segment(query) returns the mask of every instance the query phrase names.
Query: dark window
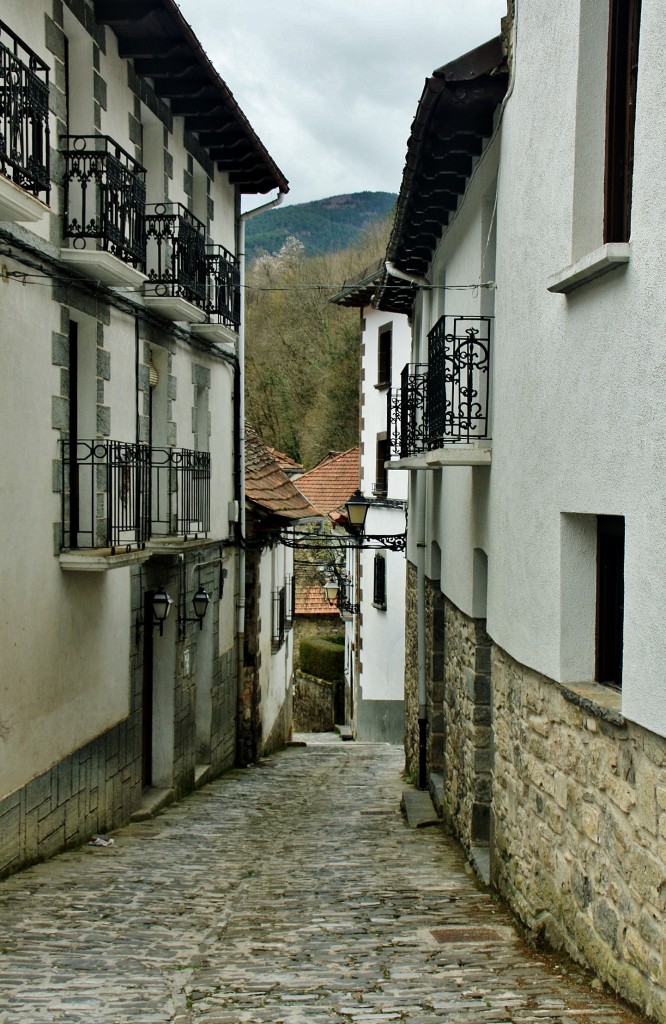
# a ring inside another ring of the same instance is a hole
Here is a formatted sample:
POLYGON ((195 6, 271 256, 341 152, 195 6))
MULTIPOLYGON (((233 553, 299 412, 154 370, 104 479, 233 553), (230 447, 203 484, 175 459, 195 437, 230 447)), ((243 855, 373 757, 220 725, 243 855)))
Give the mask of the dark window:
POLYGON ((285 621, 286 629, 290 629, 294 626, 295 612, 295 598, 296 594, 295 583, 295 579, 293 575, 288 575, 285 580, 286 599, 285 597, 286 618, 285 621))
POLYGON ((377 435, 376 446, 376 459, 375 482, 373 488, 374 494, 378 496, 386 496, 388 485, 388 474, 384 464, 390 457, 389 443, 386 432, 377 435))
POLYGON ((390 386, 391 380, 392 356, 392 325, 388 324, 379 329, 378 340, 378 368, 377 387, 386 387, 390 386))
POLYGON ((597 607, 596 630, 596 680, 619 689, 622 684, 624 582, 624 518, 617 516, 597 516, 597 607))
POLYGON ((630 236, 632 176, 633 169, 635 112, 637 81, 641 0, 609 0, 609 31, 607 109, 604 242, 628 241, 630 236))
POLYGON ((272 646, 274 650, 279 649, 285 641, 286 619, 286 588, 283 587, 273 593, 273 615, 272 638, 272 646))
POLYGON ((374 558, 373 605, 380 609, 385 610, 387 605, 386 600, 386 560, 384 555, 377 553, 374 558))

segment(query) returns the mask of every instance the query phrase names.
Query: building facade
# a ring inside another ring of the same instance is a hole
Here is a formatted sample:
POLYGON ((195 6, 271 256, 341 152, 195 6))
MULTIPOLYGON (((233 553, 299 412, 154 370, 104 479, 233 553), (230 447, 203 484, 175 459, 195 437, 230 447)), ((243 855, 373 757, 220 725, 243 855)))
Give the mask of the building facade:
MULTIPOLYGON (((593 968, 604 981, 658 1019, 664 1019, 666 710, 661 687, 666 655, 659 641, 666 558, 660 523, 664 491, 662 353, 655 340, 666 318, 661 288, 665 187, 660 168, 665 146, 659 46, 666 24, 663 4, 609 1, 600 4, 568 3, 556 10, 541 2, 512 5, 502 37, 432 73, 417 111, 387 260, 414 285, 413 343, 394 418, 391 466, 409 476, 408 614, 417 625, 407 639, 407 762, 437 794, 446 820, 478 862, 489 852, 490 878, 530 928, 593 968)), ((405 310, 406 302, 386 291, 379 308, 405 310)))
POLYGON ((133 5, 41 0, 30 6, 9 0, 0 25, 0 244, 2 271, 2 333, 7 357, 0 405, 5 439, 1 497, 3 522, 13 524, 1 549, 5 579, 1 618, 4 661, 0 721, 0 874, 124 822, 147 801, 179 795, 235 761, 240 690, 236 623, 238 518, 242 491, 239 452, 242 369, 236 349, 242 320, 237 240, 241 194, 288 188, 172 0, 133 5))

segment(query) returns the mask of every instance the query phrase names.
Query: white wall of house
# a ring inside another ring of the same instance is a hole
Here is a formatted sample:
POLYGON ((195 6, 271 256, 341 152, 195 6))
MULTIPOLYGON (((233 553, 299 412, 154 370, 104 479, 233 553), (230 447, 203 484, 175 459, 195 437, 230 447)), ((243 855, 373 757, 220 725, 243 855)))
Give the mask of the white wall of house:
MULTIPOLYGON (((383 550, 386 561, 386 609, 374 606, 374 551, 365 550, 360 553, 361 577, 360 597, 362 646, 357 684, 357 735, 359 739, 384 739, 400 743, 402 738, 402 709, 404 689, 405 578, 405 558, 403 553, 383 550)), ((411 333, 406 316, 390 314, 367 307, 363 310, 364 322, 361 353, 362 413, 360 469, 362 493, 371 499, 377 480, 377 438, 387 433, 387 397, 390 389, 399 387, 402 366, 409 360, 411 333), (391 373, 389 382, 380 380, 379 337, 390 326, 391 332, 391 373)), ((367 516, 366 534, 399 534, 405 531, 405 508, 408 486, 407 474, 388 472, 386 494, 378 494, 367 516)))
POLYGON ((261 690, 261 707, 262 741, 266 743, 284 706, 291 683, 293 671, 293 638, 291 629, 285 629, 284 640, 280 646, 272 642, 276 620, 275 595, 286 584, 288 576, 293 574, 293 551, 278 544, 262 551, 259 566, 260 603, 259 608, 259 649, 261 656, 259 675, 261 690))

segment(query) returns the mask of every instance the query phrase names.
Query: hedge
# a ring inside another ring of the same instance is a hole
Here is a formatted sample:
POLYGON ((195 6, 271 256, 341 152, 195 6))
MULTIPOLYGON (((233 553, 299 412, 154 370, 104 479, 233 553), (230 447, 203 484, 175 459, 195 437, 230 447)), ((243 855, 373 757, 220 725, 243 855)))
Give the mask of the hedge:
POLYGON ((344 647, 338 644, 322 638, 313 637, 301 639, 300 645, 299 666, 303 672, 321 679, 332 681, 344 680, 344 647))

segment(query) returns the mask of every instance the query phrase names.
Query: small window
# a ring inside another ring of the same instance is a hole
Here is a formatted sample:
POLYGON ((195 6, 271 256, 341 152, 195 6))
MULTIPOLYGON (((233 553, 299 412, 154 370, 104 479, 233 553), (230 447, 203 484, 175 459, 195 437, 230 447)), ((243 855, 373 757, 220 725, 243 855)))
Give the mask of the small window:
POLYGON ((373 488, 373 492, 376 496, 383 497, 387 496, 388 482, 388 474, 385 465, 386 461, 390 458, 389 444, 386 432, 377 435, 376 446, 376 458, 375 481, 373 488))
POLYGON ((378 338, 378 366, 377 387, 389 387, 391 382, 392 358, 392 325, 388 324, 379 329, 378 338))
POLYGON ((283 644, 285 639, 286 625, 286 589, 284 586, 273 593, 273 613, 272 636, 272 647, 274 651, 278 650, 283 644))
POLYGON ((599 515, 597 519, 597 605, 596 638, 596 681, 620 689, 622 682, 624 583, 624 546, 625 530, 623 517, 599 515))
POLYGON ((374 559, 373 605, 380 610, 385 610, 387 606, 386 597, 386 559, 384 554, 376 553, 374 559))
POLYGON ((628 242, 630 235, 632 178, 633 172, 635 112, 637 85, 641 0, 609 0, 609 32, 606 144, 604 242, 628 242))

